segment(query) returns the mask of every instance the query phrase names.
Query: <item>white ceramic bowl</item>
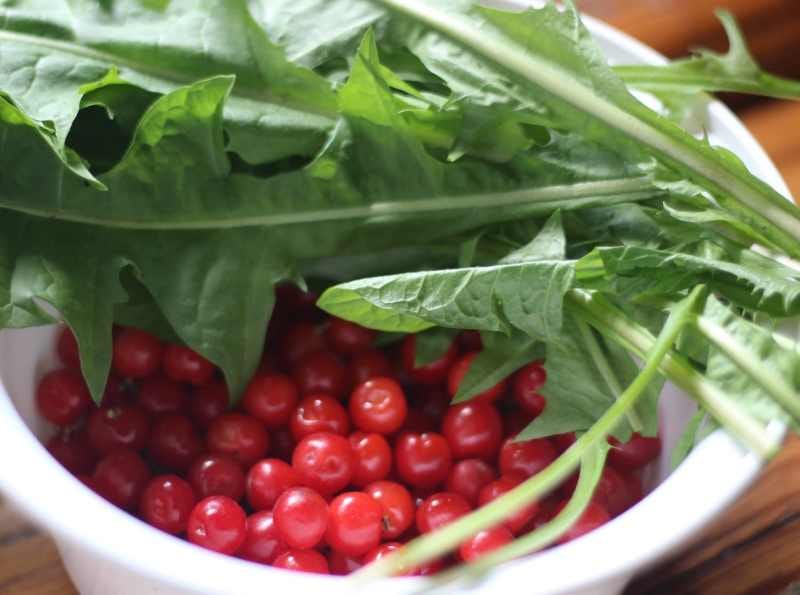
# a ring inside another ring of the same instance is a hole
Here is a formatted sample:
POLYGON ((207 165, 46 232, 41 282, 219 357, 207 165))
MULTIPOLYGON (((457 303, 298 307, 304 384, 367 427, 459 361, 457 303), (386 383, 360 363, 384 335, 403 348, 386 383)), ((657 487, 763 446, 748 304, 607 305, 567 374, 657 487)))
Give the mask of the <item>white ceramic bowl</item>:
MULTIPOLYGON (((52 430, 35 417, 32 397, 37 379, 55 364, 52 327, 0 332, 0 482, 0 492, 55 539, 67 569, 82 595, 192 595, 261 595, 265 592, 347 594, 353 587, 342 579, 276 570, 208 552, 158 532, 100 499, 62 469, 39 444, 52 430)), ((692 404, 673 387, 667 386, 662 404, 664 449, 653 483, 661 482, 645 500, 626 513, 582 539, 503 566, 481 582, 459 591, 536 595, 577 594, 609 595, 619 593, 634 575, 681 545, 731 503, 758 475, 761 463, 720 431, 706 439, 677 471, 668 476, 668 456, 693 408, 692 404)), ((754 172, 788 196, 788 190, 762 149, 737 119, 719 102, 711 106, 711 140, 736 152, 754 172)), ((661 63, 664 58, 635 40, 597 21, 586 19, 592 32, 613 63, 661 63)), ((393 579, 370 588, 385 595, 418 589, 420 579, 393 579)))

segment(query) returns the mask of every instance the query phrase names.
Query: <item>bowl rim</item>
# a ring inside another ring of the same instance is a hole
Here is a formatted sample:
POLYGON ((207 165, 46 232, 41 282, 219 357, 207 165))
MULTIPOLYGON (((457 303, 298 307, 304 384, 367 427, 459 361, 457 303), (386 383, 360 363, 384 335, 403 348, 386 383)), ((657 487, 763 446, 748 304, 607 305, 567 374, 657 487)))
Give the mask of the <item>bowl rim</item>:
MULTIPOLYGON (((24 456, 9 456, 0 467, 0 490, 15 506, 58 539, 164 583, 199 593, 214 585, 222 592, 235 585, 237 593, 255 593, 266 580, 281 588, 338 590, 330 577, 287 572, 218 555, 159 532, 119 510, 91 492, 56 463, 19 416, 0 377, 0 419, 4 419, 0 448, 5 453, 28 453, 24 456), (176 576, 173 565, 165 564, 165 560, 176 560, 185 572, 176 576)), ((614 580, 625 582, 633 573, 682 543, 731 503, 757 476, 763 464, 756 454, 748 452, 720 429, 702 442, 681 466, 634 508, 579 540, 501 566, 503 572, 493 571, 477 585, 461 585, 477 592, 486 587, 516 592, 524 584, 528 592, 558 594, 614 580), (646 531, 644 542, 630 538, 646 531)), ((788 188, 764 150, 731 111, 716 100, 710 107, 710 118, 746 142, 751 166, 763 179, 788 196, 788 188)), ((581 17, 595 38, 623 49, 643 63, 661 64, 667 60, 654 50, 614 28, 588 16, 581 17)), ((384 580, 374 586, 389 594, 416 590, 425 579, 384 580)), ((9 348, 8 335, 23 331, 4 331, 0 343, 0 358, 9 348)), ((777 438, 786 430, 778 423, 769 428, 777 438)), ((344 593, 343 580, 337 582, 344 593)))

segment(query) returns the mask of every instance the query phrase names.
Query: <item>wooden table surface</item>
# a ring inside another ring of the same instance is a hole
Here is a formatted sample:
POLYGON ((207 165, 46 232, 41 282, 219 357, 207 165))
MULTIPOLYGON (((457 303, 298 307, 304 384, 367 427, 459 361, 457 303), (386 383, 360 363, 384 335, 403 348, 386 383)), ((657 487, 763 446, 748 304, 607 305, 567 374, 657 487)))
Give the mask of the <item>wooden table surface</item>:
MULTIPOLYGON (((796 581, 800 584, 800 439, 791 439, 782 452, 748 493, 680 554, 636 581, 625 595, 771 595, 781 593, 796 581)), ((676 55, 697 44, 725 47, 721 31, 710 16, 713 8, 724 5, 742 18, 749 39, 755 36, 754 51, 764 63, 787 74, 800 74, 800 0, 729 0, 723 3, 712 0, 583 0, 584 8, 635 34, 669 55, 676 55)), ((51 541, 11 511, 0 502, 0 595, 76 595, 51 541)), ((800 104, 767 101, 746 105, 739 114, 776 163, 796 197, 800 198, 800 104)))

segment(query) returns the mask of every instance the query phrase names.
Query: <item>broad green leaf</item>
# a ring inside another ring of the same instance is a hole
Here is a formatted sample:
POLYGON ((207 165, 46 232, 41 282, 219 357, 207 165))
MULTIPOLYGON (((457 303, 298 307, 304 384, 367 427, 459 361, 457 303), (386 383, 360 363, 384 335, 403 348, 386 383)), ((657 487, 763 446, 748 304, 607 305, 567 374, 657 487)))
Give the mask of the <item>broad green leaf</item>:
POLYGON ((434 328, 417 334, 415 340, 415 358, 414 363, 415 367, 419 367, 424 366, 442 358, 453 343, 458 332, 452 329, 440 328, 434 328))
POLYGON ((503 264, 510 264, 540 260, 563 260, 566 256, 566 239, 562 223, 561 212, 557 211, 550 216, 541 230, 528 244, 514 251, 499 261, 503 264))

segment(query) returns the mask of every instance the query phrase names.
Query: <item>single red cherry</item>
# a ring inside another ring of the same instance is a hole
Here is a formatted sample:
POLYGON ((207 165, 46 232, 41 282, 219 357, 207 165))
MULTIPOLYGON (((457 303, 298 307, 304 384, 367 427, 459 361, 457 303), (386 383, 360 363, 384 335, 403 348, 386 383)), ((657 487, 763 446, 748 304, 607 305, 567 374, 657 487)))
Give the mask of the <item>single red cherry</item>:
POLYGON ((298 390, 293 381, 287 376, 276 374, 257 374, 248 385, 242 401, 242 407, 247 413, 263 422, 268 429, 276 429, 287 424, 299 401, 299 395, 298 390))
POLYGON ((280 537, 274 523, 273 513, 269 511, 261 511, 253 514, 247 518, 246 527, 246 538, 238 553, 239 557, 251 561, 269 565, 273 563, 277 557, 288 551, 288 547, 280 537))
POLYGON ((328 505, 322 497, 312 489, 304 487, 294 487, 284 492, 278 499, 273 510, 274 523, 281 539, 290 547, 302 549, 309 549, 315 547, 323 538, 328 522, 328 505))
POLYGON ((238 413, 226 413, 213 421, 210 426, 206 437, 208 449, 214 453, 229 455, 246 467, 250 466, 267 454, 270 444, 269 434, 261 422, 251 417, 238 413))
POLYGON ((49 422, 61 427, 65 427, 75 423, 88 411, 92 404, 90 393, 79 373, 69 369, 61 369, 46 374, 39 383, 36 393, 36 402, 39 413, 49 422))
POLYGON ((351 385, 348 369, 335 355, 327 351, 317 351, 303 357, 292 369, 292 377, 301 394, 306 395, 323 393, 342 398, 346 395, 351 385))
POLYGON ((423 534, 436 530, 469 513, 471 508, 468 502, 460 495, 448 492, 439 492, 427 498, 416 511, 416 521, 417 529, 423 534))
POLYGON ((286 462, 276 459, 264 459, 254 464, 247 473, 246 486, 247 500, 252 508, 257 511, 272 509, 280 495, 290 488, 299 485, 299 477, 295 470, 286 462))
POLYGON ((516 475, 526 478, 534 475, 552 463, 557 458, 558 454, 551 442, 547 439, 534 439, 516 442, 514 438, 508 438, 502 445, 499 457, 499 467, 502 475, 516 475))
POLYGON ((482 488, 497 478, 493 468, 483 460, 475 458, 459 461, 453 466, 448 476, 446 484, 446 488, 448 492, 456 493, 462 496, 473 506, 477 506, 479 494, 482 488))
POLYGON ((79 346, 76 338, 69 326, 63 325, 59 331, 57 342, 57 353, 60 360, 64 366, 79 371, 81 368, 79 352, 79 346))
POLYGON ((243 545, 247 537, 246 518, 244 510, 233 500, 224 496, 213 496, 201 500, 190 513, 187 531, 187 539, 194 544, 213 551, 229 555, 235 555, 243 545))
POLYGON ((146 446, 150 431, 151 423, 149 415, 139 406, 104 407, 94 409, 89 417, 87 424, 87 431, 90 444, 99 454, 107 454, 119 448, 130 448, 134 450, 141 450, 146 446))
POLYGON ((395 446, 395 460, 398 476, 404 481, 414 486, 423 488, 436 486, 445 481, 452 465, 452 456, 447 440, 439 434, 431 432, 419 434, 404 434, 399 437, 395 446))
POLYGON ((481 458, 485 460, 494 460, 499 450, 503 437, 503 429, 501 417, 494 405, 479 401, 471 401, 451 406, 445 415, 442 427, 442 433, 447 440, 454 458, 458 459, 471 458, 481 458))
POLYGON ((168 413, 185 413, 189 397, 186 390, 181 384, 164 376, 158 375, 144 380, 139 388, 138 397, 138 404, 151 415, 158 415, 168 413))
POLYGON ((344 576, 348 575, 363 567, 360 557, 353 557, 345 555, 335 550, 331 550, 328 555, 328 563, 331 575, 344 576))
POLYGON ((200 428, 207 429, 213 421, 224 414, 227 410, 229 406, 230 398, 227 387, 223 381, 217 381, 204 386, 195 388, 190 403, 189 409, 191 417, 200 428))
POLYGON ((326 558, 318 552, 313 550, 292 549, 277 557, 272 565, 273 567, 296 571, 323 574, 329 574, 329 567, 326 558))
POLYGON ((459 550, 459 554, 462 560, 469 562, 478 558, 513 541, 514 537, 512 533, 506 528, 502 526, 497 526, 492 528, 479 531, 478 533, 461 544, 459 550))
POLYGON ((245 475, 240 464, 232 458, 222 455, 208 454, 201 456, 194 461, 188 471, 187 478, 199 498, 205 498, 211 496, 226 496, 236 501, 241 500, 245 492, 245 475))
POLYGON ((98 494, 117 506, 126 510, 133 510, 137 505, 140 497, 150 478, 150 472, 147 466, 140 456, 134 451, 129 449, 120 449, 105 456, 97 465, 93 473, 94 487, 98 494))
POLYGON ((158 371, 162 363, 164 348, 161 342, 154 336, 141 330, 130 328, 125 328, 113 339, 112 364, 114 371, 123 377, 139 379, 153 375, 158 371))
POLYGON ((178 345, 170 344, 165 348, 163 365, 165 374, 174 381, 200 386, 204 385, 212 380, 216 370, 215 366, 204 357, 190 348, 178 345))
MULTIPOLYGON (((497 480, 493 481, 482 488, 479 494, 478 501, 479 505, 482 506, 511 490, 520 483, 519 478, 504 476, 497 480)), ((539 503, 533 502, 514 513, 510 515, 503 521, 503 525, 516 535, 522 532, 526 526, 537 514, 539 510, 539 503)))
POLYGON ((289 424, 292 435, 297 441, 310 434, 320 432, 330 432, 346 436, 350 428, 349 418, 345 409, 337 400, 328 395, 319 394, 309 396, 301 400, 291 416, 289 424))
POLYGON ((410 528, 414 522, 415 507, 410 493, 403 485, 390 481, 378 481, 367 486, 364 491, 380 505, 382 510, 382 539, 387 540, 396 539, 410 528))
POLYGON ((517 403, 527 414, 533 418, 537 417, 544 410, 546 403, 546 399, 538 392, 545 383, 547 377, 545 369, 541 362, 532 362, 519 370, 514 374, 512 382, 512 395, 517 403))
POLYGON ((162 468, 182 473, 186 471, 204 449, 202 440, 194 425, 188 417, 178 414, 164 414, 155 419, 152 426, 147 447, 147 451, 152 460, 162 468))
POLYGON ((320 330, 314 325, 309 322, 300 322, 289 328, 283 337, 280 342, 280 348, 278 351, 287 367, 291 367, 306 356, 315 352, 324 350, 326 347, 325 340, 320 330))
POLYGON ((407 406, 405 394, 399 384, 391 378, 379 377, 368 380, 357 387, 350 397, 349 406, 350 415, 356 427, 365 432, 373 432, 386 435, 391 434, 400 428, 405 420, 407 412, 407 406))
MULTIPOLYGON (((447 382, 448 391, 452 397, 456 396, 460 385, 463 379, 466 375, 473 361, 480 352, 472 352, 464 355, 453 364, 448 373, 447 382)), ((506 391, 507 382, 505 378, 498 383, 477 395, 472 398, 471 402, 480 401, 488 403, 492 403, 506 391)))
POLYGON ((310 487, 324 496, 330 496, 340 491, 350 483, 355 469, 355 458, 348 439, 333 433, 320 432, 307 436, 300 441, 296 447, 292 457, 292 466, 295 470, 300 484, 310 487))
POLYGON ((366 328, 354 323, 335 317, 331 317, 326 328, 325 335, 328 345, 338 353, 346 355, 357 353, 370 347, 376 335, 375 331, 366 328))
POLYGON ((447 351, 437 360, 418 367, 415 362, 416 356, 416 336, 411 334, 404 337, 401 347, 401 359, 404 373, 414 382, 420 384, 438 384, 446 378, 449 370, 456 360, 458 353, 457 341, 453 341, 447 351))
POLYGON ((50 439, 46 445, 48 452, 64 467, 74 475, 85 475, 91 473, 97 461, 97 456, 90 444, 85 431, 67 431, 61 432, 50 439))
POLYGON ((355 469, 350 483, 356 487, 361 488, 373 482, 386 478, 391 470, 392 458, 392 451, 390 445, 382 435, 374 433, 368 434, 361 432, 354 432, 349 438, 351 446, 355 459, 355 469))
POLYGON ((346 555, 355 557, 364 555, 380 543, 382 531, 381 527, 382 511, 380 504, 367 494, 360 492, 345 492, 332 500, 329 506, 329 518, 325 536, 326 543, 334 550, 346 555))
POLYGON ((363 351, 353 354, 350 360, 348 368, 351 380, 356 384, 360 384, 372 378, 390 376, 392 372, 391 364, 382 351, 375 349, 368 349, 363 351))
MULTIPOLYGON (((601 505, 596 502, 590 502, 579 519, 572 526, 558 541, 558 543, 565 543, 578 538, 601 526, 610 520, 610 515, 601 505)), ((562 509, 566 505, 566 501, 558 508, 562 509)))
POLYGON ((149 482, 140 499, 139 511, 143 520, 149 524, 169 534, 177 535, 185 532, 188 524, 189 516, 196 504, 196 497, 189 483, 176 475, 162 475, 154 478, 149 482))
POLYGON ((659 437, 644 437, 637 433, 634 433, 628 442, 621 443, 613 437, 609 437, 609 441, 612 445, 608 455, 609 462, 618 470, 628 472, 640 469, 657 459, 661 451, 661 442, 659 437))

